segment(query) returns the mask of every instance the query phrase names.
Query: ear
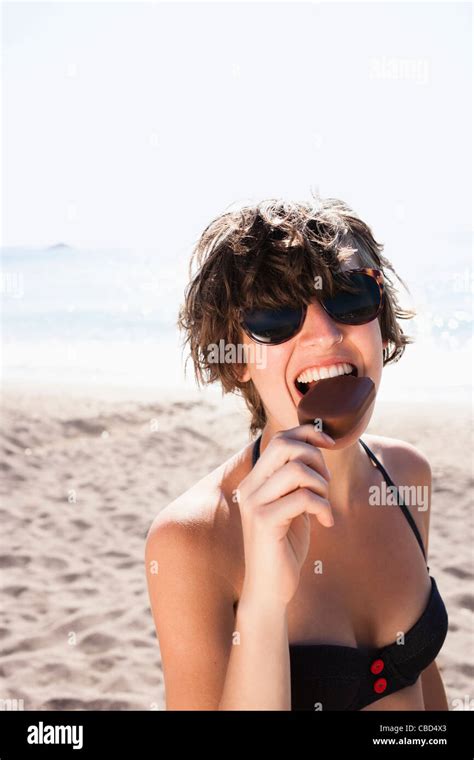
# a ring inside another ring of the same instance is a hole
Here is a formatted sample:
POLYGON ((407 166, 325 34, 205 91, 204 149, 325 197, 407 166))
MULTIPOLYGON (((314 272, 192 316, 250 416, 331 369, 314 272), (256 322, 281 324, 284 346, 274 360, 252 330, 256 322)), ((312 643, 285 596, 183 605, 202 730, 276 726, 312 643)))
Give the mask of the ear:
POLYGON ((383 350, 384 349, 386 349, 388 345, 388 339, 386 339, 382 341, 383 350))

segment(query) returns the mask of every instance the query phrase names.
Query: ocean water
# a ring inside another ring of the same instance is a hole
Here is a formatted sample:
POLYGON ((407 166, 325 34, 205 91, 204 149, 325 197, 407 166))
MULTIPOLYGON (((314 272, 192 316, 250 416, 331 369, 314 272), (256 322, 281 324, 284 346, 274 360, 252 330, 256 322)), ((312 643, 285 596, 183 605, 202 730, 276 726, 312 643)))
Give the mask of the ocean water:
MULTIPOLYGON (((1 378, 8 382, 61 383, 179 389, 196 388, 191 361, 185 377, 182 338, 176 328, 177 315, 187 281, 187 261, 185 257, 166 258, 148 250, 80 250, 64 245, 41 249, 4 248, 1 252, 1 378)), ((397 364, 386 367, 379 396, 388 400, 442 400, 470 402, 472 377, 472 276, 467 267, 446 272, 435 270, 414 287, 409 285, 418 316, 403 327, 416 341, 397 364)))

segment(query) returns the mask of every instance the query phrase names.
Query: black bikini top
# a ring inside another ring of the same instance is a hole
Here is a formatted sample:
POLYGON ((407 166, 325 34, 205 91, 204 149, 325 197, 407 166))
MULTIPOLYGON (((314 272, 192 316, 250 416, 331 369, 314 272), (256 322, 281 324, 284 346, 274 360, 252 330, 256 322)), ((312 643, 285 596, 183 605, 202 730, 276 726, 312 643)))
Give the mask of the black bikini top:
MULTIPOLYGON (((291 710, 359 710, 377 700, 415 683, 421 673, 435 658, 441 649, 447 634, 448 626, 448 615, 434 578, 430 575, 431 591, 426 607, 418 621, 397 641, 383 647, 355 647, 327 644, 290 644, 291 690, 291 710)), ((426 555, 421 537, 414 519, 406 506, 402 501, 397 488, 382 465, 365 443, 359 439, 374 466, 380 470, 385 480, 397 496, 397 500, 417 539, 426 561, 426 555)), ((260 435, 254 443, 252 455, 252 467, 256 463, 260 454, 260 435)))

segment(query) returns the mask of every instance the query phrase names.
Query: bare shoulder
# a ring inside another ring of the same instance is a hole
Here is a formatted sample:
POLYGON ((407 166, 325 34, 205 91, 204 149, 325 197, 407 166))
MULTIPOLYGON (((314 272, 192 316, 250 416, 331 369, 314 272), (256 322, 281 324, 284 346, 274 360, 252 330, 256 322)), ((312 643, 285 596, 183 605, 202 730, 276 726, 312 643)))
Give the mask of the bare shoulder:
POLYGON ((148 531, 145 548, 145 563, 150 605, 160 649, 165 685, 167 709, 217 709, 223 687, 235 621, 236 588, 242 553, 239 543, 239 506, 232 501, 232 492, 246 462, 240 452, 182 494, 157 514, 148 531))
POLYGON ((364 435, 364 440, 388 471, 395 483, 399 482, 407 484, 412 482, 416 485, 417 481, 428 482, 431 478, 431 468, 427 456, 417 447, 403 440, 377 435, 364 435))
POLYGON ((239 577, 242 554, 242 539, 239 510, 235 491, 245 470, 248 452, 246 447, 174 500, 156 515, 147 533, 145 551, 147 562, 153 557, 161 557, 162 561, 173 562, 180 572, 189 577, 188 573, 207 573, 215 579, 219 578, 236 599, 238 598, 239 577))
POLYGON ((422 534, 424 541, 425 549, 428 545, 429 529, 431 506, 431 495, 432 473, 429 461, 425 453, 413 445, 403 440, 377 435, 364 435, 364 440, 372 451, 382 464, 397 487, 406 487, 408 493, 410 488, 414 494, 414 486, 416 490, 415 497, 423 500, 421 504, 414 504, 404 500, 422 534))

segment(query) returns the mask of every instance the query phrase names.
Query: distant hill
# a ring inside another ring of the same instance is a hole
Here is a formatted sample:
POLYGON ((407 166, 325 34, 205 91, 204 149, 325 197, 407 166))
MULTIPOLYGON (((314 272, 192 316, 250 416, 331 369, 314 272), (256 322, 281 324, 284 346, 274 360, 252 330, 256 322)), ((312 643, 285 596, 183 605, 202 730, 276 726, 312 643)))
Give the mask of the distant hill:
POLYGON ((14 246, 0 247, 0 254, 3 261, 10 259, 18 260, 24 258, 28 259, 32 258, 36 259, 46 257, 67 257, 78 253, 79 249, 61 242, 50 246, 33 247, 29 246, 14 246))
POLYGON ((50 252, 60 253, 65 252, 65 253, 70 252, 72 252, 76 250, 75 248, 62 242, 48 247, 46 250, 50 252))

